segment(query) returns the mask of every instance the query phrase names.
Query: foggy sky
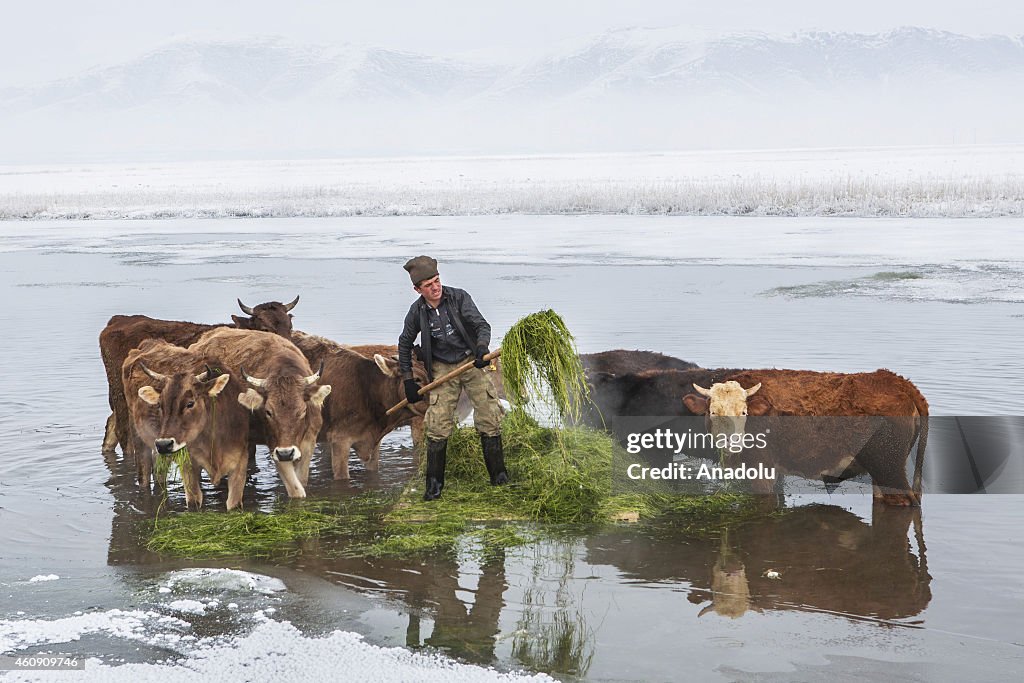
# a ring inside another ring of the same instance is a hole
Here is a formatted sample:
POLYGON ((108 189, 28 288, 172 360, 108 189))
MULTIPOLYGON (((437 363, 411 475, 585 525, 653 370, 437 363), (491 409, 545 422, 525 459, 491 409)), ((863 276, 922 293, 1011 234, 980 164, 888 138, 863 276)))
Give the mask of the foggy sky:
POLYGON ((439 2, 324 3, 320 0, 240 0, 156 2, 149 0, 94 0, 84 3, 38 0, 32 3, 9 3, 0 26, 0 85, 29 85, 129 59, 165 42, 189 36, 237 38, 274 35, 298 42, 335 44, 347 42, 491 61, 517 61, 551 49, 555 44, 629 26, 657 27, 681 25, 721 32, 760 30, 775 33, 808 30, 879 32, 907 25, 971 34, 1024 34, 1024 4, 1016 0, 933 1, 925 0, 861 0, 839 6, 814 0, 757 1, 708 3, 703 0, 590 0, 586 3, 545 0, 517 0, 513 2, 481 2, 477 0, 446 0, 439 2))

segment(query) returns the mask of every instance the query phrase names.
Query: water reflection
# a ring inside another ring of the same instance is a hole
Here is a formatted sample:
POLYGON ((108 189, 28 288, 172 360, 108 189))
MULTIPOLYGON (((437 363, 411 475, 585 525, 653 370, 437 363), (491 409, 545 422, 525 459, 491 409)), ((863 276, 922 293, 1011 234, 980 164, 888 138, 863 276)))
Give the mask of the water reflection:
POLYGON ((699 616, 713 614, 736 619, 750 611, 783 610, 821 611, 847 616, 886 620, 906 619, 920 614, 932 600, 920 508, 905 509, 874 505, 870 525, 842 507, 812 504, 744 525, 717 539, 647 537, 623 530, 587 539, 587 560, 615 566, 629 578, 650 582, 688 582, 688 601, 702 606, 699 616), (908 538, 911 524, 914 528, 914 547, 908 538))

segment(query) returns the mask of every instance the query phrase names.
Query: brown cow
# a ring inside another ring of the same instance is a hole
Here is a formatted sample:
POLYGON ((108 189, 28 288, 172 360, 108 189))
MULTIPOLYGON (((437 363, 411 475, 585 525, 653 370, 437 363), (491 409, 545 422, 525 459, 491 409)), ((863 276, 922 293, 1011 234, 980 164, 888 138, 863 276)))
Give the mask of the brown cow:
POLYGON ((222 362, 228 371, 243 378, 251 387, 236 400, 255 414, 274 462, 290 497, 305 497, 305 486, 308 481, 309 467, 318 434, 323 423, 322 406, 332 389, 329 384, 317 385, 322 369, 314 372, 301 352, 293 343, 277 335, 265 332, 218 328, 205 333, 188 350, 210 362, 222 362))
MULTIPOLYGON (((921 471, 927 438, 928 403, 918 389, 908 380, 887 370, 852 374, 786 370, 753 370, 732 374, 727 381, 712 385, 709 390, 694 384, 698 394, 685 394, 683 404, 695 414, 706 414, 709 427, 715 434, 772 433, 765 449, 744 449, 740 461, 753 465, 760 463, 809 478, 820 478, 829 485, 866 472, 871 477, 875 499, 890 505, 919 505, 921 471), (918 444, 913 489, 906 478, 906 462, 916 440, 918 444)), ((773 481, 756 479, 755 490, 772 487, 773 481)))
MULTIPOLYGON (((367 358, 373 358, 377 355, 381 355, 386 359, 397 361, 397 345, 372 344, 362 345, 352 345, 342 344, 341 346, 352 350, 367 358)), ((408 421, 412 434, 414 445, 418 450, 424 441, 423 413, 426 409, 424 403, 418 403, 411 406, 412 411, 417 415, 408 421)), ((457 422, 464 422, 471 413, 472 406, 467 394, 462 391, 457 404, 455 413, 457 422)), ((499 399, 506 399, 505 395, 499 358, 494 361, 496 371, 491 376, 499 399)), ((419 382, 426 384, 426 376, 422 362, 418 360, 419 346, 414 347, 413 360, 414 373, 419 382)), ((405 422, 397 426, 405 426, 405 422)))
POLYGON ((234 376, 222 370, 220 362, 209 363, 189 350, 152 338, 129 353, 122 367, 123 387, 128 404, 137 459, 142 465, 146 483, 152 470, 154 448, 158 455, 169 455, 187 446, 192 463, 192 472, 185 488, 186 505, 201 507, 203 496, 199 483, 201 470, 206 470, 213 484, 217 485, 223 477, 228 476, 227 509, 240 506, 247 471, 249 414, 235 399, 245 389, 234 376))
MULTIPOLYGON (((231 325, 210 325, 179 321, 160 320, 141 315, 124 316, 114 315, 99 335, 100 350, 108 381, 108 400, 112 413, 107 419, 102 447, 103 453, 112 452, 119 443, 124 454, 129 456, 132 442, 128 430, 128 411, 121 379, 122 364, 130 351, 138 346, 147 338, 161 339, 178 346, 185 347, 196 341, 204 332, 219 327, 231 327, 231 325)), ((238 301, 239 307, 251 317, 245 319, 232 314, 233 326, 242 329, 257 329, 275 333, 285 337, 290 336, 292 325, 290 312, 298 302, 298 296, 288 304, 269 302, 250 308, 238 301)))
MULTIPOLYGON (((338 389, 326 400, 319 440, 330 453, 334 479, 349 479, 349 452, 352 447, 369 471, 376 471, 379 467, 379 449, 382 438, 398 427, 418 418, 422 425, 417 405, 404 408, 388 417, 386 411, 405 397, 401 374, 397 369, 397 359, 391 351, 398 348, 381 345, 368 345, 361 347, 347 347, 319 336, 294 331, 293 341, 308 359, 319 359, 323 364, 323 380, 338 389), (388 357, 376 352, 371 359, 357 352, 355 348, 388 352, 388 357)), ((419 381, 426 381, 426 372, 418 361, 413 367, 419 381)))

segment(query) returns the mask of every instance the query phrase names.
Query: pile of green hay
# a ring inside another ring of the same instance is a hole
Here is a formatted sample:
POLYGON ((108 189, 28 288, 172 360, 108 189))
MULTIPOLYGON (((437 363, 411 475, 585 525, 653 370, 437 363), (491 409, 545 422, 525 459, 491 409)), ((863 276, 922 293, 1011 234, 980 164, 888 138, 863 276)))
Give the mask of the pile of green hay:
POLYGON ((579 418, 579 409, 589 398, 589 389, 573 336, 560 316, 549 309, 523 317, 509 329, 502 341, 502 378, 507 396, 512 404, 518 407, 524 407, 530 404, 548 404, 558 416, 579 418))

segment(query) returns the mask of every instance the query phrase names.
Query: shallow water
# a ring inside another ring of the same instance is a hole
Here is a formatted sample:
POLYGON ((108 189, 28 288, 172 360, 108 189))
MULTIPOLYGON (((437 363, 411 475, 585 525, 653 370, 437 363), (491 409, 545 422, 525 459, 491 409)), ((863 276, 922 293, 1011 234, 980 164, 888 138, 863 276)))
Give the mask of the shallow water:
MULTIPOLYGON (((460 558, 405 561, 338 560, 312 543, 295 559, 277 563, 234 561, 226 565, 282 579, 288 589, 274 596, 195 586, 162 593, 168 573, 188 566, 225 566, 223 562, 167 560, 141 551, 136 522, 149 513, 123 462, 98 454, 107 408, 105 379, 95 340, 109 316, 120 312, 208 322, 227 321, 237 296, 248 304, 303 296, 295 312, 295 327, 348 343, 393 341, 412 296, 400 267, 403 257, 426 251, 442 257, 444 281, 470 290, 498 333, 527 313, 550 306, 563 315, 585 352, 621 347, 655 349, 708 366, 775 367, 861 371, 886 366, 916 382, 938 415, 1024 415, 1019 351, 1024 252, 1013 224, 981 221, 735 221, 706 219, 497 217, 342 221, 227 221, 147 223, 0 224, 6 363, 0 390, 0 431, 7 453, 0 461, 0 646, 95 655, 112 664, 187 655, 196 641, 227 634, 242 638, 260 618, 292 622, 310 637, 336 629, 360 632, 375 644, 436 648, 470 662, 599 679, 803 680, 854 673, 876 679, 1006 679, 1022 665, 1021 517, 1024 495, 929 495, 921 512, 872 509, 869 495, 789 495, 794 512, 745 527, 722 542, 675 535, 649 537, 624 529, 516 549, 482 563, 466 552, 460 558), (71 643, 66 632, 28 638, 34 623, 117 610, 151 611, 185 623, 143 617, 140 629, 86 629, 71 643), (180 611, 198 599, 221 603, 200 615, 180 611), (30 582, 51 573, 59 580, 30 582)), ((326 463, 314 461, 310 494, 329 498, 400 486, 414 472, 407 430, 386 440, 379 477, 354 467, 352 483, 333 483, 326 463)), ((245 506, 270 509, 283 491, 262 448, 246 491, 245 506)), ((224 507, 222 494, 210 491, 212 507, 224 507)))

